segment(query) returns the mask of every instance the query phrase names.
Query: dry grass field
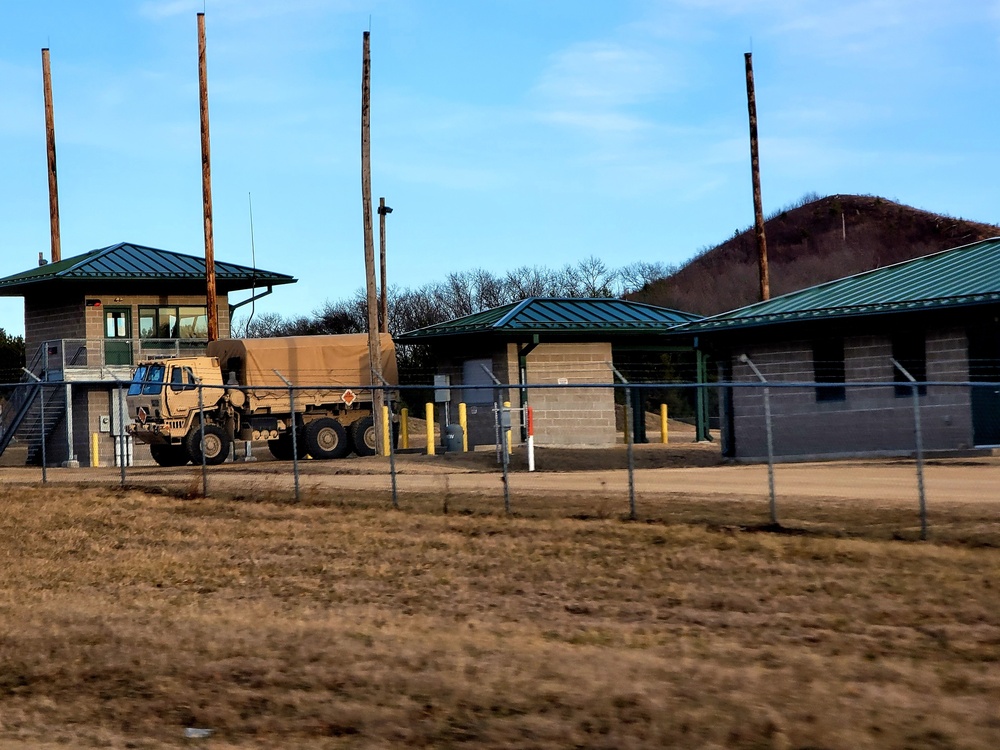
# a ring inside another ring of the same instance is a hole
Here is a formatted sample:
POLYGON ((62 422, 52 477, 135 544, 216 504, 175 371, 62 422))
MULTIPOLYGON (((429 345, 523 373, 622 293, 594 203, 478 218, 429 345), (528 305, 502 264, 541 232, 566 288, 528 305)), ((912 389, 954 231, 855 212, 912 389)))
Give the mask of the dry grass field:
MULTIPOLYGON (((769 529, 756 467, 655 468, 647 456, 640 523, 622 521, 624 472, 591 457, 588 472, 513 477, 517 514, 507 518, 497 502, 496 472, 485 474, 471 457, 456 461, 443 478, 426 459, 401 463, 402 511, 391 511, 380 460, 305 465, 301 502, 291 502, 288 463, 220 467, 211 474, 213 498, 198 498, 199 471, 133 470, 129 480, 147 487, 114 488, 114 470, 53 471, 51 484, 39 486, 29 470, 4 470, 0 501, 0 750, 55 747, 356 748, 391 747, 678 748, 997 748, 1000 739, 1000 502, 970 497, 932 504, 932 541, 914 542, 915 512, 908 484, 895 496, 875 484, 871 503, 837 495, 833 470, 814 467, 827 493, 789 494, 791 467, 783 467, 785 528, 769 529), (211 728, 208 739, 185 739, 186 728, 211 728), (736 490, 709 491, 729 473, 736 490)), ((885 475, 900 467, 886 461, 879 471, 850 466, 840 473, 885 475)), ((942 470, 937 488, 966 486, 942 470)))

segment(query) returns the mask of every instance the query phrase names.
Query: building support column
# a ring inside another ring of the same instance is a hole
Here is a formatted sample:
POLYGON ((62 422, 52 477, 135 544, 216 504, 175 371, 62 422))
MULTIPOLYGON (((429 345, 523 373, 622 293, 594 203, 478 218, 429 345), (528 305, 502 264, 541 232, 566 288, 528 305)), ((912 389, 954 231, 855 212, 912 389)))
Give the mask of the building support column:
POLYGON ((709 416, 708 391, 706 387, 708 382, 707 373, 707 358, 703 351, 696 346, 695 350, 696 360, 696 377, 698 386, 696 400, 696 441, 711 441, 709 430, 709 416))
POLYGON ((72 391, 72 384, 66 381, 65 386, 66 414, 65 418, 67 434, 67 460, 61 465, 65 468, 79 468, 79 463, 74 448, 73 410, 72 391))

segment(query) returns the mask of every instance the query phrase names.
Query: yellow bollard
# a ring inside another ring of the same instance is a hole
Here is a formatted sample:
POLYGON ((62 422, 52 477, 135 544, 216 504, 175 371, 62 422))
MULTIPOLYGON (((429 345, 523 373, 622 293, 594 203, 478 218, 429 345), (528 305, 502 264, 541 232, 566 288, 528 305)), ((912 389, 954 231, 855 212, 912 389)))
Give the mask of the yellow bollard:
POLYGON ((408 408, 404 407, 400 410, 400 445, 402 449, 409 449, 408 413, 408 408))
POLYGON ((465 403, 460 403, 458 406, 458 414, 459 424, 463 433, 463 452, 468 452, 468 437, 467 414, 467 408, 465 403))
POLYGON ((668 444, 668 407, 666 403, 661 404, 660 413, 661 439, 662 444, 668 444))
POLYGON ((96 468, 100 466, 99 455, 99 433, 93 432, 91 438, 90 467, 96 468))
MULTIPOLYGON (((513 453, 512 436, 512 430, 508 429, 506 432, 506 438, 508 449, 508 453, 511 454, 513 453)), ((510 409, 511 405, 511 401, 505 401, 503 405, 505 409, 510 409)))
POLYGON ((435 455, 434 426, 434 403, 428 402, 425 407, 426 430, 427 440, 427 455, 431 456, 435 455))
POLYGON ((390 430, 389 407, 386 405, 382 405, 382 436, 381 455, 388 456, 390 452, 390 430))

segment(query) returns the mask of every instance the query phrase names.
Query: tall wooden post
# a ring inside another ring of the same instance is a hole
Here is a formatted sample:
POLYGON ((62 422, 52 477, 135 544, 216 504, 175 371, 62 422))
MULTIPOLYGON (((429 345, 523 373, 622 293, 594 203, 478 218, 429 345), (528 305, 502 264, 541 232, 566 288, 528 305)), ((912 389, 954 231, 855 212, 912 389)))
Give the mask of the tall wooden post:
POLYGON ((392 212, 392 208, 386 206, 384 197, 380 197, 378 213, 380 217, 380 281, 379 285, 380 299, 380 332, 388 333, 387 273, 386 264, 386 215, 392 212))
POLYGON ((43 80, 48 169, 48 178, 50 213, 51 262, 55 263, 61 260, 61 245, 57 179, 54 114, 51 81, 49 48, 43 48, 41 52, 42 58, 43 80))
POLYGON ((746 81, 748 104, 751 150, 751 164, 755 221, 755 232, 759 263, 760 289, 760 297, 762 301, 769 299, 769 278, 764 220, 762 205, 760 178, 756 108, 752 64, 752 53, 745 53, 746 81))
POLYGON ((209 342, 219 339, 218 312, 214 255, 214 244, 212 210, 210 139, 208 101, 208 90, 205 21, 204 13, 197 13, 198 31, 198 53, 199 75, 202 166, 203 204, 207 302, 208 336, 209 342))
MULTIPOLYGON (((381 385, 381 348, 379 336, 372 211, 370 143, 370 32, 365 31, 363 37, 363 61, 361 127, 361 155, 364 249, 366 277, 368 334, 370 366, 372 370, 371 379, 372 385, 381 385)), ((373 390, 373 411, 377 445, 383 445, 381 433, 381 416, 385 393, 381 390, 373 390)))

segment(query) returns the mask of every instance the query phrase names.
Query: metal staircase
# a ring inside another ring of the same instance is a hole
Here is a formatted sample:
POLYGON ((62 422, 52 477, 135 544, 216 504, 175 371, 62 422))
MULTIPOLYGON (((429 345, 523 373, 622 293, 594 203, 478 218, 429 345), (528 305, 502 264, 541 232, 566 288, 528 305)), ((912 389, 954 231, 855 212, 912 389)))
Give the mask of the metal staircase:
POLYGON ((35 368, 31 367, 14 390, 4 407, 0 420, 0 457, 14 444, 27 446, 27 464, 42 465, 42 436, 51 436, 58 425, 65 417, 67 407, 65 389, 55 384, 48 385, 29 375, 35 368))

